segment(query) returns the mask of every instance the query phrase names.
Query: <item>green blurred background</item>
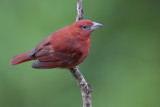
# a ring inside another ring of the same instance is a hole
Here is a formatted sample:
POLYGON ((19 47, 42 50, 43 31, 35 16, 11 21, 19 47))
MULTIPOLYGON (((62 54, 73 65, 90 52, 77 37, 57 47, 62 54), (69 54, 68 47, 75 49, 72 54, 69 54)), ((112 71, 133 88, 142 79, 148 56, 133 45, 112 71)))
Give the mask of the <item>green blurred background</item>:
MULTIPOLYGON (((92 97, 93 107, 160 107, 160 0, 83 0, 83 6, 85 15, 85 19, 89 19, 103 24, 106 27, 95 30, 91 37, 91 48, 90 53, 86 60, 80 65, 80 69, 87 81, 90 83, 94 90, 92 97)), ((13 56, 33 49, 40 41, 52 33, 61 28, 71 24, 75 21, 76 13, 76 6, 77 0, 4 0, 0 0, 0 50, 1 48, 0 57, 0 107, 82 107, 81 93, 74 79, 68 70, 61 69, 39 70, 30 68, 33 62, 28 62, 14 67, 10 67, 10 61, 13 56)))

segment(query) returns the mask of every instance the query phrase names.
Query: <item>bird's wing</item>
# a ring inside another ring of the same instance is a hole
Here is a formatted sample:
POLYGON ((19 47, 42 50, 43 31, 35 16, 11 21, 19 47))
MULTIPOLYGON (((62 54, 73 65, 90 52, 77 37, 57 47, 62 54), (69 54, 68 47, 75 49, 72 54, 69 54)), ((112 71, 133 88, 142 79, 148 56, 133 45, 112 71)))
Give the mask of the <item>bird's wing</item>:
POLYGON ((52 46, 46 46, 36 54, 37 60, 32 65, 33 68, 43 69, 54 68, 58 67, 65 68, 69 66, 74 64, 74 63, 78 62, 79 58, 81 57, 82 53, 78 51, 74 51, 73 53, 73 50, 71 54, 71 52, 68 52, 64 51, 66 52, 55 51, 50 47, 52 46))
POLYGON ((62 44, 56 43, 54 44, 58 44, 58 46, 51 43, 49 43, 53 40, 49 38, 47 38, 45 39, 37 45, 37 47, 31 52, 32 53, 30 54, 35 56, 37 60, 32 65, 33 68, 37 68, 42 69, 47 68, 64 67, 70 65, 71 65, 76 62, 78 61, 82 54, 81 51, 80 51, 78 46, 75 46, 76 45, 73 42, 69 41, 66 42, 64 39, 63 42, 59 42, 62 44), (73 45, 74 44, 74 47, 73 45), (69 47, 70 46, 72 47, 69 47))

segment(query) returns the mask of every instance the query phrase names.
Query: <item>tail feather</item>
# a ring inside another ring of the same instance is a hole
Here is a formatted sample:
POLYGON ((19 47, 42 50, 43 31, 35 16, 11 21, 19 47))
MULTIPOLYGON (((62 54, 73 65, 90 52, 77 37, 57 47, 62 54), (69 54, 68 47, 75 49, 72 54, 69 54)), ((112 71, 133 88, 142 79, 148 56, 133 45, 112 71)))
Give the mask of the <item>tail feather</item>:
POLYGON ((11 61, 11 66, 13 66, 27 61, 34 60, 34 57, 33 56, 29 56, 30 51, 27 52, 14 56, 11 61))

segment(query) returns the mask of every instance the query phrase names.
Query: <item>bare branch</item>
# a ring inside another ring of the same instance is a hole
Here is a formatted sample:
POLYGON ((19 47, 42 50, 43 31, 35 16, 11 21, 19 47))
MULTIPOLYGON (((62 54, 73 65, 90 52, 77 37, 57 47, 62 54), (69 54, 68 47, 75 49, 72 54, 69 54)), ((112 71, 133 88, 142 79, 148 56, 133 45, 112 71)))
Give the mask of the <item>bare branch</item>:
POLYGON ((78 0, 77 7, 77 14, 76 21, 82 20, 84 16, 82 5, 82 0, 78 0))
POLYGON ((79 86, 81 90, 83 102, 83 107, 92 107, 91 97, 91 93, 93 90, 91 87, 86 81, 83 76, 80 72, 77 66, 73 68, 70 68, 70 71, 76 80, 78 85, 79 85, 79 86))

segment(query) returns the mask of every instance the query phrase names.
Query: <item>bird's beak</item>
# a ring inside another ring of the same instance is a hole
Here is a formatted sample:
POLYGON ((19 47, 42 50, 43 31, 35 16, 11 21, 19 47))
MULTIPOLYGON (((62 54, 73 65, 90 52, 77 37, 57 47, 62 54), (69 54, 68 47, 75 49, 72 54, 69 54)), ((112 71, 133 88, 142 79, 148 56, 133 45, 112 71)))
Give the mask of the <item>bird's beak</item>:
POLYGON ((91 26, 91 30, 94 30, 100 27, 103 27, 103 25, 99 23, 93 22, 93 25, 91 26))

